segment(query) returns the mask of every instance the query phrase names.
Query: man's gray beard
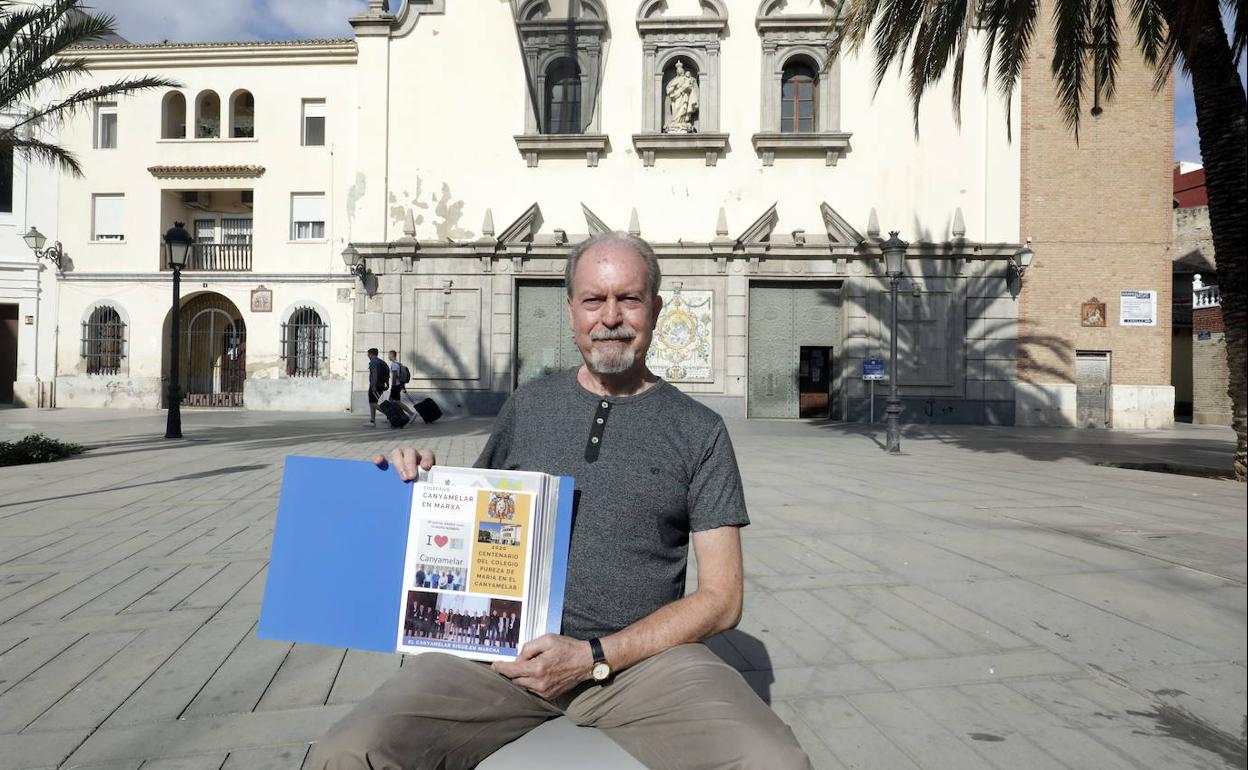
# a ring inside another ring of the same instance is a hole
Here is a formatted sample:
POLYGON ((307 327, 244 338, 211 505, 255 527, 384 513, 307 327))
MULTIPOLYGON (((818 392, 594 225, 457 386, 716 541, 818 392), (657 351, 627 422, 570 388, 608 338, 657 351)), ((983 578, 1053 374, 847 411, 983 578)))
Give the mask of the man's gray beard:
POLYGON ((592 349, 589 364, 592 371, 599 374, 618 374, 627 371, 633 366, 635 359, 635 351, 630 347, 626 347, 623 351, 616 353, 592 349))

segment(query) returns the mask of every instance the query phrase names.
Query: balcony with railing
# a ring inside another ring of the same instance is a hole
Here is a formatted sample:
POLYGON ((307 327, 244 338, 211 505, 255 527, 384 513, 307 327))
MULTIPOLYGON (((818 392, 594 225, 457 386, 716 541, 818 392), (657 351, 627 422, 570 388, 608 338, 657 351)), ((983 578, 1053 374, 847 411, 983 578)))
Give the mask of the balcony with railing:
MULTIPOLYGON (((252 244, 248 242, 242 243, 197 243, 193 245, 184 271, 252 271, 252 244)), ((169 270, 166 257, 162 262, 162 270, 169 270)))
MULTIPOLYGON (((253 270, 253 193, 247 189, 225 190, 196 190, 173 189, 164 191, 161 220, 164 228, 175 222, 181 222, 195 239, 184 270, 203 272, 245 272, 253 270)), ((162 247, 161 270, 170 270, 162 247)))
POLYGON ((1193 278, 1192 310, 1206 308, 1219 307, 1221 303, 1220 291, 1217 285, 1208 285, 1204 284, 1200 274, 1196 274, 1193 278))

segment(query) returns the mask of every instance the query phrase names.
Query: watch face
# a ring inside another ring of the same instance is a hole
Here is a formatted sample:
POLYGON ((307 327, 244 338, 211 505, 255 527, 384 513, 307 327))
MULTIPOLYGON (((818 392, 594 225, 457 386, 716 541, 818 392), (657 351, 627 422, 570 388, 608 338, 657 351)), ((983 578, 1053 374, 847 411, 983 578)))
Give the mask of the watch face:
POLYGON ((602 681, 608 678, 610 674, 609 666, 604 662, 599 662, 594 665, 592 674, 595 681, 602 681))

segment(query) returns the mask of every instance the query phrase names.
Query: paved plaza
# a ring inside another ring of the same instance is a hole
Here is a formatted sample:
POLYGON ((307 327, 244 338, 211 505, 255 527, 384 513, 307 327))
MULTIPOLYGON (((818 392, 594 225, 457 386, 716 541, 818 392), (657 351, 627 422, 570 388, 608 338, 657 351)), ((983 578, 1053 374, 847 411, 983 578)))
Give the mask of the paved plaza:
MULTIPOLYGON (((1225 473, 1234 441, 1229 430, 1186 426, 1170 431, 1123 432, 961 427, 912 429, 898 458, 882 453, 882 431, 830 423, 756 421, 731 424, 753 522, 745 531, 747 602, 741 628, 712 640, 713 649, 738 669, 792 727, 820 769, 1245 768, 1245 487, 1230 481, 1109 466, 1192 468, 1225 473)), ((51 464, 0 469, 0 769, 68 767, 122 769, 300 768, 310 743, 403 662, 399 656, 257 640, 255 631, 284 455, 295 454, 361 458, 401 441, 431 446, 445 463, 469 464, 487 437, 488 419, 461 419, 399 432, 364 428, 358 415, 280 415, 235 411, 186 411, 184 441, 165 441, 163 412, 0 410, 0 441, 38 431, 91 446, 86 455, 51 464)), ((593 757, 580 756, 575 766, 595 768, 593 757)))

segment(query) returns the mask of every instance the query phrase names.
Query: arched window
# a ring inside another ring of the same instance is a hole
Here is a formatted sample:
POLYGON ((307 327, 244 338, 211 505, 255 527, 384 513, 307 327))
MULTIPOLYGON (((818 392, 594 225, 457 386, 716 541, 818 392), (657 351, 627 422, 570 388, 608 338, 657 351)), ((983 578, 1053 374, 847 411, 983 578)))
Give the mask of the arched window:
POLYGON ((579 67, 573 59, 561 58, 552 63, 547 69, 545 77, 545 120, 542 133, 553 134, 582 134, 581 113, 581 75, 579 67))
POLYGON ((817 109, 816 100, 818 73, 814 65, 804 58, 796 57, 784 65, 781 86, 781 125, 780 129, 782 133, 813 133, 817 131, 816 119, 817 109))
POLYGON ((302 306, 296 308, 281 328, 281 347, 287 375, 294 377, 316 377, 324 373, 325 364, 328 354, 327 326, 322 320, 318 312, 312 307, 302 306))
POLYGON ((164 97, 162 103, 162 139, 181 139, 186 138, 186 117, 187 107, 186 98, 180 91, 170 91, 164 97))
POLYGON ((239 90, 234 93, 230 101, 230 121, 231 127, 230 136, 234 138, 254 138, 255 103, 253 95, 248 90, 239 90))
POLYGON ((126 326, 117 310, 110 305, 102 305, 95 308, 82 324, 81 353, 86 362, 86 374, 118 375, 121 371, 122 360, 125 356, 125 338, 126 326))
POLYGON ((219 96, 213 91, 209 90, 200 93, 196 100, 195 138, 219 138, 221 125, 221 105, 219 96))

